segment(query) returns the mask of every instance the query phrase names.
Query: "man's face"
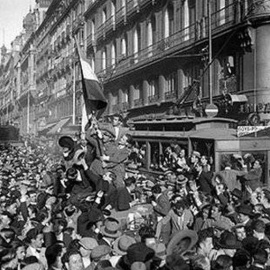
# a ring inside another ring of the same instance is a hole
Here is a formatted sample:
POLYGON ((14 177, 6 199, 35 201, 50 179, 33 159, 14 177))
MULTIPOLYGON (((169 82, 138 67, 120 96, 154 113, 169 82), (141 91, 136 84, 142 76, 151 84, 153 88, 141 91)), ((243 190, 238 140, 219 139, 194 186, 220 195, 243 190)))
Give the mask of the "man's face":
POLYGON ((120 123, 120 121, 119 117, 115 116, 114 116, 112 120, 112 125, 114 126, 118 126, 120 123))
POLYGON ((122 136, 119 142, 120 145, 126 145, 127 143, 127 138, 124 134, 124 136, 122 136))
POLYGON ((82 258, 79 254, 73 254, 75 255, 71 255, 69 259, 68 265, 68 269, 71 270, 83 270, 84 268, 82 258))
POLYGON ((253 165, 254 170, 255 169, 257 169, 261 168, 261 166, 259 162, 259 161, 256 160, 253 165))
POLYGON ((7 209, 7 210, 10 214, 15 215, 17 212, 17 204, 15 203, 11 204, 7 209))
POLYGON ((38 234, 35 240, 34 241, 35 247, 37 248, 41 248, 43 244, 43 234, 38 234))
POLYGON ((180 207, 180 209, 174 208, 175 213, 180 217, 183 215, 184 209, 183 207, 180 207))
POLYGON ((239 212, 238 217, 240 222, 244 222, 249 219, 248 215, 247 215, 240 213, 239 212))
POLYGON ((26 247, 21 246, 19 247, 18 247, 16 251, 16 255, 19 261, 23 261, 26 255, 25 248, 26 247))
POLYGON ((213 249, 213 239, 211 237, 207 237, 200 245, 201 248, 208 253, 213 249))
POLYGON ((244 227, 239 227, 241 228, 236 228, 236 229, 235 233, 238 240, 241 241, 245 238, 246 238, 246 232, 244 227))

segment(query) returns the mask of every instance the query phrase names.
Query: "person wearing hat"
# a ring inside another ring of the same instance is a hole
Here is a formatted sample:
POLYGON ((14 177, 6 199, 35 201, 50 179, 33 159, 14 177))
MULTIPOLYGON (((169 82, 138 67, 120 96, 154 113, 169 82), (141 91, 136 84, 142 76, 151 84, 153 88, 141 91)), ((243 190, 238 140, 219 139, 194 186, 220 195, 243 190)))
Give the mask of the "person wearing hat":
POLYGON ((238 241, 243 241, 247 236, 244 224, 240 223, 236 224, 232 229, 232 231, 236 236, 238 241))
POLYGON ((180 256, 184 256, 185 253, 194 249, 196 244, 198 240, 198 236, 196 232, 192 230, 186 229, 179 231, 174 235, 173 236, 167 246, 167 256, 169 256, 173 254, 179 254, 180 256))
POLYGON ((98 242, 93 238, 88 237, 84 237, 80 239, 79 244, 80 247, 79 250, 82 256, 82 258, 83 264, 85 268, 89 266, 91 263, 90 256, 92 252, 93 249, 98 246, 98 242))
POLYGON ((187 168, 187 171, 191 174, 196 175, 196 170, 195 168, 198 162, 200 161, 201 155, 198 151, 193 151, 191 154, 190 159, 190 163, 187 168))
POLYGON ((113 241, 114 241, 122 234, 120 230, 121 225, 119 221, 117 219, 110 217, 109 217, 104 221, 104 225, 100 228, 100 232, 103 237, 102 238, 103 241, 101 243, 101 241, 98 243, 103 244, 110 246, 112 246, 113 241))
POLYGON ((146 270, 151 270, 151 264, 155 255, 155 251, 151 248, 146 246, 144 243, 139 242, 133 244, 129 246, 127 250, 127 254, 123 255, 118 262, 116 266, 117 269, 131 269, 131 265, 135 262, 141 262, 145 264, 146 266, 146 270))
POLYGON ((107 245, 98 245, 100 246, 96 246, 92 251, 90 256, 91 260, 91 263, 89 267, 85 267, 87 268, 84 270, 94 270, 96 266, 99 261, 108 260, 112 257, 110 256, 111 250, 111 248, 107 245))
POLYGON ((160 236, 161 229, 165 233, 169 233, 169 235, 173 235, 182 230, 183 230, 187 229, 191 227, 194 221, 194 219, 193 215, 190 210, 186 207, 186 204, 184 200, 180 200, 178 201, 172 205, 172 208, 164 218, 158 223, 156 231, 156 236, 160 236))
POLYGON ((117 145, 112 147, 111 149, 107 149, 106 152, 106 156, 102 156, 101 159, 105 164, 104 167, 108 170, 114 171, 113 172, 117 175, 116 179, 115 184, 117 188, 122 187, 124 186, 125 170, 125 161, 127 161, 130 153, 130 149, 134 143, 134 141, 131 135, 129 134, 125 134, 119 140, 117 145))
POLYGON ((123 211, 128 210, 132 207, 138 203, 138 199, 136 200, 134 200, 131 194, 135 189, 136 185, 136 180, 134 177, 130 177, 126 179, 125 178, 124 184, 125 182, 125 186, 117 189, 116 206, 116 210, 119 211, 123 211))
POLYGON ((246 232, 248 236, 251 235, 252 235, 252 219, 254 216, 253 210, 251 205, 243 204, 236 208, 236 212, 238 213, 238 218, 240 223, 242 223, 245 227, 246 232))
POLYGON ((196 163, 195 168, 197 172, 196 182, 199 187, 199 191, 201 191, 207 194, 211 194, 213 189, 212 182, 211 184, 211 179, 212 177, 210 173, 206 173, 203 171, 203 167, 201 162, 197 162, 199 163, 196 163))
POLYGON ((176 187, 179 192, 179 193, 182 197, 186 197, 189 193, 190 189, 187 184, 188 183, 188 179, 189 178, 185 177, 182 173, 177 175, 176 183, 176 187))
POLYGON ((217 241, 216 242, 217 248, 218 246, 219 255, 227 255, 231 257, 233 257, 237 249, 240 249, 242 246, 241 242, 237 240, 236 236, 233 233, 229 231, 225 231, 220 235, 220 239, 217 241))

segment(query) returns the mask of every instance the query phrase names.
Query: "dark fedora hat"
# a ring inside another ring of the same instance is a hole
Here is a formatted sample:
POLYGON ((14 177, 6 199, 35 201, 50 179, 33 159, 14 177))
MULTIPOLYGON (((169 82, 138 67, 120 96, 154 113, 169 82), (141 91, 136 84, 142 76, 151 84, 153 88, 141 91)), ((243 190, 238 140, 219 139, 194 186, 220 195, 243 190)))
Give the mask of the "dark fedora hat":
POLYGON ((179 248, 182 252, 192 249, 197 242, 198 240, 198 236, 196 232, 192 230, 182 230, 174 235, 168 244, 167 249, 167 255, 170 255, 178 251, 179 248))
POLYGON ((59 146, 63 148, 67 148, 71 150, 72 149, 75 147, 75 141, 69 136, 61 136, 58 141, 59 146))
POLYGON ((216 243, 219 248, 228 249, 237 249, 242 247, 241 242, 237 240, 236 235, 235 236, 232 232, 226 231, 224 231, 220 236, 220 238, 216 243))
POLYGON ((124 257, 124 261, 125 261, 127 265, 131 265, 135 262, 142 262, 144 263, 152 259, 155 255, 155 251, 151 248, 147 246, 143 243, 142 242, 138 242, 133 244, 128 247, 126 256, 125 254, 124 257))
POLYGON ((241 204, 240 206, 236 208, 236 212, 239 213, 241 213, 248 216, 253 217, 254 215, 252 206, 247 204, 241 204))
POLYGON ((231 195, 232 195, 238 198, 238 199, 242 199, 243 194, 242 191, 236 188, 232 190, 231 195))

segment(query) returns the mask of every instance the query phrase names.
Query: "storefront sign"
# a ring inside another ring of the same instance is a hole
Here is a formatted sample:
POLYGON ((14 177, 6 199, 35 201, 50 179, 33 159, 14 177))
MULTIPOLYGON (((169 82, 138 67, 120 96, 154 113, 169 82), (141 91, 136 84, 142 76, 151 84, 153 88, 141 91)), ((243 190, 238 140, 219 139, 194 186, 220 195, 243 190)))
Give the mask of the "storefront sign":
POLYGON ((249 134, 257 132, 261 130, 263 130, 267 128, 269 128, 269 126, 238 126, 237 129, 237 137, 239 137, 249 134))

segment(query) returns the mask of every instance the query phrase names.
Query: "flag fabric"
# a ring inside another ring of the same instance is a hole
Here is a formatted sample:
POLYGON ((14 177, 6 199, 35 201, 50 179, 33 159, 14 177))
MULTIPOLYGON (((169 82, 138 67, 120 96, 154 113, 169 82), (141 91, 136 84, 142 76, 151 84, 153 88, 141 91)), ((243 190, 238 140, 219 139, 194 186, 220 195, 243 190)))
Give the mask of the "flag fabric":
POLYGON ((101 114, 97 112, 102 110, 103 113, 106 108, 107 104, 107 101, 103 93, 103 91, 100 83, 90 64, 87 59, 86 56, 84 56, 79 47, 77 42, 76 40, 77 50, 78 50, 80 67, 82 79, 82 84, 83 94, 85 105, 87 115, 94 114, 100 115, 101 114))

